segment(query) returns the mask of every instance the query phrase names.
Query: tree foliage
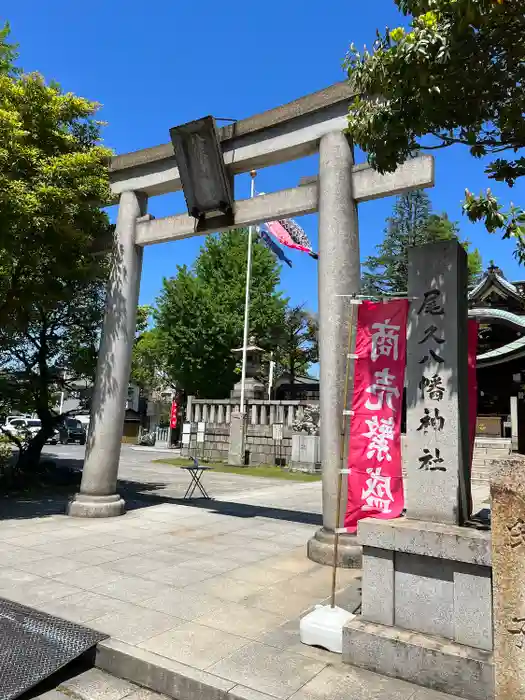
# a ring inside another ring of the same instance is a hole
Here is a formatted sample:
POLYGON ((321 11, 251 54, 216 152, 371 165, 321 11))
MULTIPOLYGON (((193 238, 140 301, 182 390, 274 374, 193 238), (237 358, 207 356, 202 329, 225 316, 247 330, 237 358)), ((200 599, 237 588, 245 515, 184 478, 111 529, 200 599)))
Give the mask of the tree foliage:
MULTIPOLYGON (((449 220, 445 214, 437 215, 432 213, 430 199, 424 190, 417 190, 397 197, 392 216, 388 218, 383 242, 377 246, 377 254, 368 257, 364 263, 365 271, 363 275, 361 289, 362 294, 373 296, 384 294, 406 293, 408 280, 408 249, 411 247, 444 240, 457 239, 459 231, 457 224, 449 220)), ((468 253, 469 284, 474 284, 482 271, 482 262, 478 249, 468 253)), ((468 242, 463 242, 463 246, 468 250, 468 242)))
POLYGON ((290 377, 290 384, 294 384, 297 376, 306 375, 312 363, 317 363, 319 358, 318 339, 318 322, 316 316, 304 309, 304 305, 297 305, 286 309, 282 328, 276 340, 276 348, 273 354, 273 358, 276 363, 276 377, 286 372, 290 377))
MULTIPOLYGON (((231 350, 242 346, 246 273, 247 231, 240 229, 208 237, 205 242, 192 268, 179 266, 175 277, 163 281, 163 289, 157 301, 157 309, 154 313, 159 350, 165 359, 167 372, 172 382, 187 393, 208 398, 226 398, 236 380, 236 359, 231 350)), ((261 347, 268 350, 274 347, 276 338, 283 323, 285 302, 277 288, 280 277, 280 269, 272 253, 260 242, 254 240, 253 249, 249 331, 261 347)))
POLYGON ((104 302, 104 287, 108 272, 108 258, 91 254, 96 240, 106 240, 111 231, 107 216, 99 207, 109 199, 107 164, 109 151, 100 144, 101 123, 95 118, 99 105, 69 93, 64 93, 56 83, 49 83, 39 74, 25 74, 13 67, 14 49, 7 44, 7 27, 0 36, 0 369, 4 391, 3 402, 9 401, 9 409, 35 410, 42 422, 42 430, 29 446, 25 456, 30 463, 37 459, 43 444, 52 433, 56 417, 53 408, 56 392, 82 377, 93 376, 104 302))
POLYGON ((159 332, 157 328, 149 328, 150 320, 155 309, 147 305, 142 305, 137 308, 137 328, 135 344, 133 350, 131 372, 131 379, 142 391, 146 393, 175 387, 170 377, 166 365, 164 351, 159 332))
MULTIPOLYGON (((518 154, 525 145, 525 40, 525 16, 523 0, 394 0, 401 11, 412 16, 409 30, 399 27, 378 34, 372 51, 359 51, 352 45, 345 64, 356 93, 349 115, 349 130, 354 140, 368 154, 369 162, 381 172, 393 170, 419 149, 443 148, 463 143, 474 157, 495 156, 485 170, 489 178, 512 185, 525 174, 525 158, 518 154)), ((467 190, 463 209, 472 221, 484 221, 489 233, 501 229, 505 238, 514 237, 517 242, 516 255, 522 262, 525 258, 525 211, 513 205, 506 213, 491 192, 476 197, 467 190)))
POLYGON ((0 28, 0 74, 5 75, 11 75, 17 71, 14 63, 17 57, 17 47, 9 42, 10 28, 7 22, 1 30, 0 28))

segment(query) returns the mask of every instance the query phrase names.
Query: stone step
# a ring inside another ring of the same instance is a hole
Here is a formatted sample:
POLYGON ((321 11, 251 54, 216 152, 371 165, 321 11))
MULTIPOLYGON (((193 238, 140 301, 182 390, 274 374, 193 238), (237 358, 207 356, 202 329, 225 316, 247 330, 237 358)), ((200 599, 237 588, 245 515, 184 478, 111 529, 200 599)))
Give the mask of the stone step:
MULTIPOLYGON (((459 700, 455 697, 410 683, 387 677, 341 663, 329 663, 298 691, 292 692, 284 690, 279 696, 271 696, 258 690, 256 663, 242 673, 244 677, 252 676, 253 680, 249 687, 230 681, 206 671, 197 669, 174 661, 167 658, 115 640, 109 640, 98 644, 96 662, 97 666, 144 687, 164 694, 176 700, 272 700, 293 698, 297 700, 358 700, 388 698, 399 700, 459 700)), ((264 644, 253 643, 253 648, 259 646, 264 650, 264 644)), ((305 647, 309 652, 315 652, 313 648, 305 647)))
POLYGON ((116 676, 138 684, 155 692, 164 694, 176 700, 271 700, 270 696, 227 680, 214 674, 198 669, 114 639, 110 639, 98 644, 96 655, 96 666, 116 676))
POLYGON ((96 668, 91 668, 70 677, 67 668, 60 673, 50 678, 31 692, 31 700, 145 700, 167 700, 166 697, 153 691, 146 691, 141 687, 96 668))
POLYGON ((493 471, 497 465, 502 464, 506 459, 499 459, 497 460, 475 461, 472 464, 472 468, 475 469, 488 470, 493 471))
POLYGON ((513 449, 509 441, 509 444, 504 446, 497 447, 491 446, 475 446, 474 453, 493 453, 497 454, 508 453, 512 453, 513 449))
POLYGON ((472 481, 488 482, 497 469, 499 464, 507 459, 512 455, 511 446, 511 441, 507 439, 476 438, 472 464, 472 481))
POLYGON ((511 449, 512 443, 511 439, 502 439, 499 441, 492 441, 488 440, 484 441, 475 441, 475 449, 491 449, 498 450, 507 449, 511 449))
POLYGON ((503 440, 500 442, 495 442, 491 441, 481 442, 476 441, 474 447, 475 451, 480 450, 498 451, 496 452, 504 451, 509 451, 512 449, 511 440, 503 440))

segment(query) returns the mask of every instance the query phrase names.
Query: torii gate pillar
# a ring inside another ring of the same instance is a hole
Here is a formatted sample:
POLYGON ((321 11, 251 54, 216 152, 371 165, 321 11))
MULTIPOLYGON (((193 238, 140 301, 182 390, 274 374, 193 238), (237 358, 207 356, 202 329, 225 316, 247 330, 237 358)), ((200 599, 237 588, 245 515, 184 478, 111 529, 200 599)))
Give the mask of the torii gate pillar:
POLYGON ((112 266, 107 288, 106 307, 97 367, 97 377, 92 400, 91 417, 80 491, 68 505, 68 514, 77 517, 109 517, 124 514, 125 502, 116 491, 122 434, 131 364, 132 353, 136 330, 136 319, 143 255, 143 248, 136 245, 137 220, 145 213, 148 198, 144 194, 130 191, 121 193, 114 239, 112 266))
MULTIPOLYGON (((350 295, 359 293, 360 283, 360 266, 357 206, 353 196, 352 172, 354 164, 352 148, 343 132, 330 132, 320 139, 319 202, 319 259, 318 280, 319 314, 320 392, 320 441, 322 472, 323 526, 308 543, 308 556, 319 563, 331 564, 333 560, 334 530, 340 525, 336 522, 337 502, 337 483, 342 465, 340 459, 341 430, 343 410, 344 383, 349 326, 350 295)), ((360 566, 361 548, 355 544, 355 537, 341 535, 338 551, 338 565, 348 567, 360 566)))

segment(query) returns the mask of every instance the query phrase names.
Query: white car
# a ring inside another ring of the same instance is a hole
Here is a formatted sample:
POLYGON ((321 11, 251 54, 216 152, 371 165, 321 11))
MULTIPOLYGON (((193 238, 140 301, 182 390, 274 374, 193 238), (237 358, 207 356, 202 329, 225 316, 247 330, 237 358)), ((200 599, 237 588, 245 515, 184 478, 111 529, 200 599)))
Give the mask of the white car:
MULTIPOLYGON (((40 419, 29 418, 22 416, 8 416, 6 422, 2 427, 3 431, 11 434, 17 437, 23 437, 27 431, 33 437, 41 430, 41 423, 40 419)), ((58 434, 56 430, 52 437, 46 441, 52 444, 57 444, 58 440, 58 434)))

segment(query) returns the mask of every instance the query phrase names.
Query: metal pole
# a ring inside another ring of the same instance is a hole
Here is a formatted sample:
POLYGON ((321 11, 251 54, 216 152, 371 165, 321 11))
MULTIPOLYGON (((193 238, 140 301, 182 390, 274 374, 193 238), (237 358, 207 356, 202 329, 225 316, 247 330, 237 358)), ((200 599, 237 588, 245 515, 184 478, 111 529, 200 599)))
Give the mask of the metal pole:
POLYGON ((268 400, 271 400, 271 394, 273 383, 274 371, 275 363, 273 360, 273 352, 272 350, 271 355, 269 367, 268 400))
MULTIPOLYGON (((245 389, 246 369, 247 351, 249 327, 249 313, 250 291, 252 260, 252 250, 253 226, 249 226, 248 235, 248 244, 247 261, 246 280, 245 303, 243 339, 242 358, 241 383, 240 410, 243 415, 245 411, 245 389)), ((255 194, 255 179, 257 172, 253 169, 250 173, 251 179, 251 185, 250 198, 253 198, 255 194)))

